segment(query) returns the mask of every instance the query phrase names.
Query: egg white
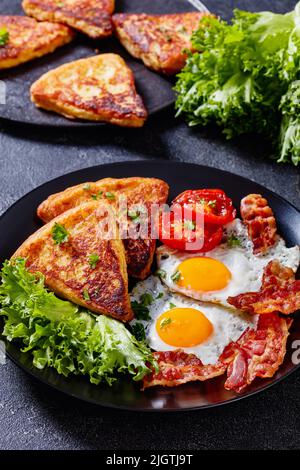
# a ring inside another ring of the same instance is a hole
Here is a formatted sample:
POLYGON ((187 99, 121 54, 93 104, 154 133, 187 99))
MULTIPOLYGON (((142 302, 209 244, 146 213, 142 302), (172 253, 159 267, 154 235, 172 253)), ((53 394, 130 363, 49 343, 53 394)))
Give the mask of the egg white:
POLYGON ((138 322, 142 323, 145 329, 147 343, 154 351, 171 351, 179 348, 171 346, 164 342, 159 336, 156 330, 156 322, 161 314, 176 307, 185 308, 192 308, 201 311, 213 325, 213 332, 209 338, 204 342, 197 346, 180 348, 187 353, 195 354, 204 364, 215 364, 226 346, 232 341, 236 341, 248 327, 253 328, 256 326, 257 320, 256 316, 251 316, 237 310, 234 311, 220 306, 191 300, 181 295, 175 294, 171 292, 165 287, 157 276, 151 276, 144 281, 139 282, 133 290, 131 296, 131 300, 139 302, 142 295, 146 293, 151 294, 153 301, 148 307, 151 319, 149 321, 133 320, 131 324, 138 322))
POLYGON ((157 253, 157 261, 159 269, 164 273, 162 280, 168 287, 172 291, 180 293, 197 300, 201 300, 207 302, 217 303, 226 307, 234 308, 228 304, 227 299, 230 296, 235 296, 242 293, 259 291, 261 285, 264 268, 271 260, 276 259, 285 266, 292 268, 295 273, 299 265, 299 246, 287 248, 283 239, 279 236, 276 243, 265 255, 253 255, 253 242, 249 239, 247 229, 240 219, 236 219, 224 228, 224 237, 227 239, 232 236, 238 238, 240 242, 240 246, 230 246, 226 241, 214 249, 209 252, 199 254, 195 253, 181 252, 170 248, 164 245, 158 248, 157 253), (221 262, 226 266, 231 273, 231 278, 227 286, 223 290, 205 292, 193 290, 189 288, 179 286, 172 278, 173 274, 177 271, 179 264, 186 259, 198 257, 196 256, 212 258, 221 262))

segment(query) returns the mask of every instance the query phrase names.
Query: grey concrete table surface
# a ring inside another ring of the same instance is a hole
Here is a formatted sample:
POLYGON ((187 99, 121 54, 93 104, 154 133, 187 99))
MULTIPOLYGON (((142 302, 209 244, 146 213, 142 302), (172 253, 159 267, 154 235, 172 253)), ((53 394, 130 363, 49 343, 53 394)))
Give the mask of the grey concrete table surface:
MULTIPOLYGON (((215 449, 300 448, 300 397, 299 393, 300 375, 296 373, 283 382, 263 393, 221 408, 196 412, 163 415, 120 412, 93 406, 71 399, 35 381, 9 361, 0 368, 0 449, 148 449, 152 450, 215 449)), ((254 138, 226 142, 218 135, 209 135, 200 130, 190 130, 184 123, 173 118, 173 110, 168 110, 154 117, 142 130, 101 129, 97 131, 65 132, 2 125, 0 129, 0 213, 4 212, 11 204, 27 192, 48 180, 75 170, 103 163, 128 160, 151 159, 166 159, 199 163, 227 170, 249 178, 275 191, 300 208, 299 173, 293 166, 279 165, 267 158, 269 150, 266 144, 254 138)), ((234 7, 256 10, 271 9, 278 12, 287 11, 295 5, 295 1, 269 0, 207 0, 206 4, 213 11, 228 19, 234 7)))

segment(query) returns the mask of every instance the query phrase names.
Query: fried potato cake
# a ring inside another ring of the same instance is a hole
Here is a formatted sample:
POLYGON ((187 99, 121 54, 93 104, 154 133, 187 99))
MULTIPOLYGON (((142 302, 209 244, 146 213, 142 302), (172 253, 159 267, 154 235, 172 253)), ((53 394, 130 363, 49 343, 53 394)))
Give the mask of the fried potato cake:
POLYGON ((178 73, 185 64, 187 56, 183 51, 185 49, 192 49, 191 38, 193 31, 197 29, 201 18, 208 13, 192 12, 187 13, 158 15, 136 14, 114 14, 113 21, 116 34, 122 44, 128 51, 134 57, 142 60, 147 67, 159 72, 170 75, 178 73))
POLYGON ((87 308, 96 313, 108 315, 123 321, 129 321, 133 317, 128 291, 128 280, 124 247, 121 241, 117 239, 107 240, 99 235, 99 225, 111 207, 104 201, 90 201, 66 212, 44 226, 26 240, 13 256, 26 258, 26 266, 30 272, 41 272, 45 277, 45 284, 58 295, 77 304, 87 308))
POLYGON ((56 112, 70 119, 81 119, 95 121, 103 121, 125 127, 142 127, 147 117, 147 112, 140 97, 136 91, 133 73, 121 57, 115 54, 108 53, 69 63, 48 72, 31 86, 31 99, 37 106, 47 110, 56 112))
POLYGON ((74 32, 66 26, 48 22, 38 22, 34 19, 23 16, 0 16, 0 28, 5 28, 8 33, 8 40, 6 44, 0 47, 0 69, 7 69, 21 64, 31 60, 45 55, 70 42, 75 36, 74 32))
MULTIPOLYGON (((166 203, 168 197, 169 189, 168 185, 164 181, 154 178, 133 177, 121 179, 106 178, 98 181, 85 183, 69 188, 62 192, 48 196, 50 197, 39 205, 37 212, 38 216, 46 223, 64 212, 85 202, 95 198, 102 200, 103 199, 116 207, 122 198, 127 198, 128 208, 141 204, 144 204, 149 212, 151 204, 156 204, 160 205, 166 203)), ((156 247, 156 241, 150 239, 124 239, 123 241, 125 248, 128 273, 131 276, 140 279, 144 279, 149 275, 156 247)))
POLYGON ((46 20, 65 24, 95 39, 110 36, 112 33, 112 25, 111 16, 115 7, 115 0, 23 0, 23 8, 27 15, 31 16, 40 21, 46 20))

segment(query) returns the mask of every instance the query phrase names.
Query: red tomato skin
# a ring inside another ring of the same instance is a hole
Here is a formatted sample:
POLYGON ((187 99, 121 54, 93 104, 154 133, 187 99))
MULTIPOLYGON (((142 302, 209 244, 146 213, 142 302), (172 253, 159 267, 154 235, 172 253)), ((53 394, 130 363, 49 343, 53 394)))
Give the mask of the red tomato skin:
MULTIPOLYGON (((223 232, 222 226, 218 226, 210 225, 206 224, 204 230, 204 240, 202 246, 199 248, 192 248, 190 245, 195 242, 196 232, 192 231, 185 231, 190 235, 185 238, 183 233, 181 238, 175 237, 176 225, 174 224, 174 220, 170 220, 170 225, 163 223, 163 218, 162 213, 159 220, 159 237, 160 241, 171 248, 181 251, 194 252, 196 253, 203 252, 201 253, 210 251, 221 243, 223 232)), ((201 239, 203 237, 203 233, 197 238, 201 239)))
POLYGON ((217 225, 224 225, 232 221, 236 216, 236 211, 232 204, 232 200, 228 197, 226 195, 224 191, 219 189, 202 189, 198 190, 188 190, 183 192, 174 199, 173 203, 180 204, 184 206, 194 205, 198 206, 191 209, 192 217, 196 218, 197 211, 202 210, 204 213, 204 222, 208 224, 217 225), (215 207, 210 207, 211 202, 215 203, 215 207), (203 200, 204 204, 198 202, 203 200))

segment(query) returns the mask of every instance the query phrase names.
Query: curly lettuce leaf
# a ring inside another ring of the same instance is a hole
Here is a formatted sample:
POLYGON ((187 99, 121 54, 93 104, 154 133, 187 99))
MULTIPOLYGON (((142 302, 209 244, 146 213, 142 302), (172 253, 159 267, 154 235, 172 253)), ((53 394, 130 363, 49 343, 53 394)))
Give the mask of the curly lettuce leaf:
POLYGON ((287 93, 282 98, 280 107, 283 115, 280 132, 280 139, 279 143, 280 149, 280 157, 278 161, 285 162, 291 160, 296 166, 300 160, 300 80, 291 83, 287 93))
POLYGON ((295 80, 300 78, 300 2, 295 6, 294 15, 294 27, 290 35, 288 43, 288 47, 284 53, 283 59, 283 63, 281 73, 282 78, 288 82, 291 82, 295 80))
POLYGON ((97 316, 67 301, 59 299, 45 288, 43 275, 37 274, 31 274, 26 269, 24 259, 18 259, 10 262, 6 261, 1 272, 2 282, 0 286, 0 315, 4 317, 5 323, 3 334, 9 341, 19 341, 23 346, 22 352, 31 352, 33 359, 33 365, 38 368, 53 367, 58 373, 67 377, 71 374, 89 375, 91 383, 98 384, 104 381, 110 384, 115 381, 117 373, 129 373, 135 381, 141 380, 146 374, 150 373, 150 365, 157 367, 151 352, 144 342, 140 342, 128 331, 124 325, 116 320, 103 316, 97 316))
POLYGON ((201 20, 199 28, 192 37, 193 46, 196 52, 190 53, 186 65, 178 77, 175 89, 177 94, 176 108, 178 116, 183 114, 190 126, 218 124, 228 139, 244 133, 255 132, 268 137, 277 146, 281 114, 279 108, 282 96, 286 93, 291 79, 299 78, 300 44, 300 2, 293 11, 286 14, 277 14, 269 12, 252 13, 235 9, 232 24, 213 18, 206 17, 201 20))

